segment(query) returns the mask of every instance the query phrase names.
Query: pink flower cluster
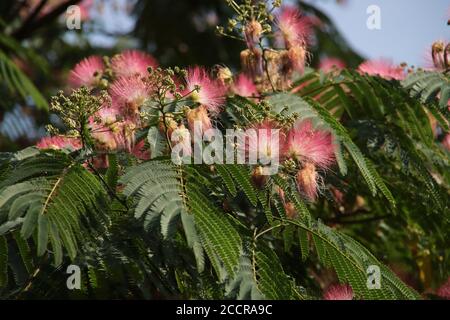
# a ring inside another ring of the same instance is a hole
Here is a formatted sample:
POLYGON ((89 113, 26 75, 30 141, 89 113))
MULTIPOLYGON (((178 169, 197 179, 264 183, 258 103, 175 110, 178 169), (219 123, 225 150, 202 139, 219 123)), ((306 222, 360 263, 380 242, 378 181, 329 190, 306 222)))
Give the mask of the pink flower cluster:
POLYGON ((374 76, 378 76, 387 80, 403 80, 406 75, 404 68, 400 66, 396 66, 392 64, 392 62, 386 59, 380 59, 376 60, 369 60, 364 62, 358 67, 358 71, 362 74, 366 74, 374 76))
MULTIPOLYGON (((102 86, 104 81, 109 82, 108 91, 111 101, 100 108, 97 113, 91 116, 88 121, 88 126, 95 143, 95 149, 101 153, 121 151, 129 152, 142 159, 146 159, 150 156, 143 141, 136 142, 136 133, 142 126, 140 114, 141 108, 155 91, 149 80, 148 67, 157 67, 157 62, 150 55, 137 51, 126 51, 110 59, 110 64, 105 64, 102 58, 97 56, 88 57, 74 67, 69 76, 69 84, 73 87, 85 86, 95 88, 102 86), (106 70, 106 65, 110 65, 110 70, 106 70)), ((273 146, 272 130, 280 128, 277 122, 267 120, 251 127, 259 134, 258 140, 263 144, 264 154, 267 159, 275 157, 284 160, 294 160, 298 165, 299 169, 296 175, 297 186, 300 193, 310 200, 315 200, 318 194, 320 178, 319 172, 330 168, 334 162, 334 147, 331 133, 314 127, 310 120, 298 121, 290 130, 280 130, 282 136, 279 143, 273 146)), ((253 81, 245 74, 239 74, 230 82, 212 77, 206 69, 199 67, 188 68, 185 79, 173 79, 186 84, 182 93, 183 99, 190 99, 194 104, 186 112, 186 123, 189 129, 185 128, 184 123, 179 123, 172 118, 165 118, 165 124, 160 122, 159 129, 171 138, 173 131, 182 136, 176 138, 188 146, 191 142, 190 135, 194 131, 196 123, 201 123, 201 134, 212 128, 214 120, 222 110, 227 95, 232 93, 251 98, 257 99, 259 93, 253 81)), ((293 31, 305 28, 296 22, 299 17, 296 11, 287 10, 280 18, 280 23, 289 41, 291 48, 304 43, 306 35, 293 36, 293 31)), ((71 149, 82 148, 80 140, 60 137, 45 138, 38 143, 38 148, 71 149)), ((167 99, 174 99, 171 94, 167 99)), ((249 150, 255 146, 248 145, 249 150)))
POLYGON ((183 95, 190 95, 195 102, 197 102, 206 108, 211 114, 216 115, 220 112, 220 107, 224 104, 227 88, 219 81, 210 77, 205 69, 198 67, 189 68, 188 70, 186 81, 186 89, 183 95))
POLYGON ((303 17, 298 9, 294 7, 290 6, 286 6, 281 9, 281 12, 277 15, 276 19, 276 23, 278 26, 280 31, 279 38, 283 40, 286 48, 291 48, 297 46, 302 46, 309 42, 312 34, 312 25, 310 21, 307 17, 303 17))
POLYGON ((279 31, 277 36, 278 42, 283 42, 285 47, 288 51, 288 56, 294 70, 303 73, 306 60, 306 46, 310 41, 312 34, 312 24, 307 17, 303 17, 298 9, 290 6, 287 6, 282 8, 280 13, 276 17, 276 24, 278 25, 279 31))
POLYGON ((264 154, 267 158, 279 157, 283 160, 293 160, 298 164, 300 168, 295 175, 298 191, 308 199, 313 201, 317 198, 321 176, 320 177, 319 170, 326 171, 335 163, 335 147, 331 133, 328 131, 313 127, 311 120, 299 120, 291 129, 281 131, 279 140, 271 139, 271 132, 280 128, 276 122, 266 120, 259 124, 252 127, 257 130, 259 144, 246 146, 248 151, 259 152, 253 148, 263 148, 264 154), (280 141, 275 144, 274 141, 280 141))
MULTIPOLYGON (((135 131, 141 127, 139 114, 140 108, 153 90, 146 80, 147 68, 157 66, 156 60, 148 54, 134 50, 129 50, 115 56, 111 60, 111 69, 113 73, 113 79, 108 91, 112 104, 106 104, 94 115, 89 118, 88 125, 97 150, 104 152, 119 151, 127 151, 142 159, 149 159, 149 152, 143 149, 145 141, 135 142, 135 131)), ((98 56, 91 56, 80 61, 70 72, 68 82, 73 89, 83 86, 94 88, 100 85, 106 69, 103 59, 98 56)), ((36 145, 42 149, 52 147, 58 149, 67 149, 63 141, 58 140, 59 143, 51 145, 45 141, 54 141, 56 137, 44 139, 36 145)), ((77 146, 81 149, 81 142, 77 141, 77 146)))
POLYGON ((294 159, 301 165, 301 169, 297 172, 296 176, 297 186, 300 192, 312 201, 316 199, 319 187, 320 176, 317 169, 326 170, 333 165, 335 158, 335 148, 331 133, 324 130, 314 128, 311 120, 304 120, 298 122, 287 132, 287 136, 284 144, 282 147, 282 154, 285 159, 294 159))

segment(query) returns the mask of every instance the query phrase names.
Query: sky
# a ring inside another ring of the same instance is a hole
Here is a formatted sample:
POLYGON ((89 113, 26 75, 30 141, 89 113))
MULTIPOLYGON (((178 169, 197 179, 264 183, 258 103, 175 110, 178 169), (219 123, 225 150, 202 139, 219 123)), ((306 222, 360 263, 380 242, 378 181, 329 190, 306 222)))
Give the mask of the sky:
POLYGON ((450 41, 450 27, 446 23, 449 18, 450 1, 446 0, 347 0, 345 4, 338 5, 334 0, 308 0, 307 2, 312 3, 325 12, 335 23, 339 31, 355 50, 365 57, 372 58, 384 57, 391 59, 396 63, 406 62, 411 65, 424 66, 425 53, 433 41, 440 39, 450 41), (369 30, 365 24, 370 15, 365 12, 370 5, 375 5, 379 7, 381 20, 380 30, 369 30))

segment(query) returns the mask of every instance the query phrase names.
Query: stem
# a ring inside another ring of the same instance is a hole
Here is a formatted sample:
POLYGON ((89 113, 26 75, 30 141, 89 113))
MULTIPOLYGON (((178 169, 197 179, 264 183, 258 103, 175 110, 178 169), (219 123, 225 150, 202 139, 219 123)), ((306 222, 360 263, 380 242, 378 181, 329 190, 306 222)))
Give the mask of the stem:
POLYGON ((158 89, 158 102, 160 106, 159 110, 162 114, 163 118, 163 122, 166 140, 168 146, 170 150, 171 152, 172 150, 172 148, 167 126, 166 119, 166 114, 164 110, 165 106, 165 105, 162 99, 161 94, 158 89))
POLYGON ((128 211, 129 209, 129 208, 126 202, 119 198, 116 193, 115 190, 112 190, 108 183, 105 181, 101 175, 95 168, 92 164, 91 161, 93 160, 93 156, 91 156, 87 163, 89 167, 94 173, 101 181, 107 189, 109 194, 114 198, 120 202, 128 211))
POLYGON ((242 13, 239 6, 234 0, 230 0, 229 2, 232 8, 239 14, 241 14, 242 13))
POLYGON ((270 227, 264 230, 258 234, 257 233, 254 237, 254 241, 255 241, 261 236, 268 232, 270 232, 270 231, 282 226, 283 226, 287 225, 284 223, 280 223, 280 224, 273 226, 270 227))
POLYGON ((265 56, 266 48, 265 50, 262 44, 260 39, 259 45, 262 51, 262 57, 264 64, 264 69, 266 73, 268 80, 271 86, 273 92, 274 92, 278 91, 276 90, 269 73, 268 68, 268 62, 265 56))

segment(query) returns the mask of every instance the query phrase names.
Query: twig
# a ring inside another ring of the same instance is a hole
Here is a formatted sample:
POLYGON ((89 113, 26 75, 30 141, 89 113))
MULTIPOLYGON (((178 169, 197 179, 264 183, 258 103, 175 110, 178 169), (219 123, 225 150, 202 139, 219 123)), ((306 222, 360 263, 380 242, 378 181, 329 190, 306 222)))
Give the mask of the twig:
POLYGON ((51 22, 64 12, 69 5, 74 5, 80 2, 82 0, 68 0, 62 3, 56 7, 51 11, 38 20, 33 23, 33 21, 25 22, 20 28, 13 32, 12 36, 17 40, 22 40, 28 37, 30 33, 31 33, 51 22))

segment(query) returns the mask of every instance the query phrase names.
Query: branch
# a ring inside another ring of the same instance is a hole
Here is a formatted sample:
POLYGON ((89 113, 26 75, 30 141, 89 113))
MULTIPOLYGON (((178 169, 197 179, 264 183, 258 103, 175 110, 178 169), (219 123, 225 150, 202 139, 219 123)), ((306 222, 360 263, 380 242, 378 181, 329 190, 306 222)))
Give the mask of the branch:
POLYGON ((25 20, 22 25, 22 28, 30 25, 35 19, 42 10, 45 5, 47 4, 48 0, 41 0, 31 13, 29 14, 25 20))
MULTIPOLYGON (((13 32, 12 36, 17 40, 22 40, 26 38, 33 32, 51 22, 62 14, 66 11, 67 7, 74 5, 82 1, 80 0, 68 0, 55 7, 53 10, 36 21, 30 20, 30 16, 27 20, 19 29, 13 32)), ((39 6, 43 3, 45 4, 46 0, 42 0, 39 6)))

